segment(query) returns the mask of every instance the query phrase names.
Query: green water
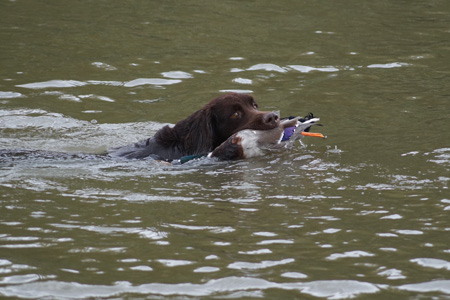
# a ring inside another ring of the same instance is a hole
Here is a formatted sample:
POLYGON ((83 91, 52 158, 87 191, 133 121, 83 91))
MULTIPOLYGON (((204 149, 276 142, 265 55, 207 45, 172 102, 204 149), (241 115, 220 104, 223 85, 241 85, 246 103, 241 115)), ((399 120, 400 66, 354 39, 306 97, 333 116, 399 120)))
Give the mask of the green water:
POLYGON ((325 140, 305 137, 304 144, 288 151, 242 161, 214 163, 193 162, 182 166, 169 166, 149 161, 117 161, 97 159, 0 159, 0 294, 2 298, 37 299, 299 299, 359 297, 365 299, 448 299, 450 295, 449 193, 450 169, 450 86, 450 1, 50 1, 0 1, 0 148, 95 153, 146 138, 166 123, 174 123, 202 107, 209 100, 227 91, 252 93, 262 110, 281 110, 281 116, 315 114, 325 126, 317 129, 329 137, 325 140))

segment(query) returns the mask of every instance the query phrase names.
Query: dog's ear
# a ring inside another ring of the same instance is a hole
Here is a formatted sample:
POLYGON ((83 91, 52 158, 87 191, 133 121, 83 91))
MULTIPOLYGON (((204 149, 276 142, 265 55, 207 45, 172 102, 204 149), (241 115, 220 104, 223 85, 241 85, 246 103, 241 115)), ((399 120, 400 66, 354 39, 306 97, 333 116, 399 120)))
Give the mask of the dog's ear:
POLYGON ((185 120, 183 126, 185 130, 185 133, 183 137, 184 149, 186 153, 193 154, 205 154, 213 150, 213 145, 214 135, 212 115, 210 107, 206 107, 196 112, 185 120))

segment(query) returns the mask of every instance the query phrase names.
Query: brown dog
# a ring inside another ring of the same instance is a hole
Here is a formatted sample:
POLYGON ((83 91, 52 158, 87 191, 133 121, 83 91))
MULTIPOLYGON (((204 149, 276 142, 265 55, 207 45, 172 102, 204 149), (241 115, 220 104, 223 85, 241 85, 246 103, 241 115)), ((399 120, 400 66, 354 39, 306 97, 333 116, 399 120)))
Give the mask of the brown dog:
POLYGON ((202 108, 185 119, 179 122, 173 127, 166 126, 162 128, 152 137, 137 143, 109 150, 108 154, 113 157, 133 158, 137 159, 149 157, 160 160, 171 161, 189 155, 209 153, 235 133, 244 129, 265 130, 276 128, 279 124, 279 118, 276 113, 259 111, 258 106, 252 96, 244 94, 232 93, 228 93, 212 100, 202 108))

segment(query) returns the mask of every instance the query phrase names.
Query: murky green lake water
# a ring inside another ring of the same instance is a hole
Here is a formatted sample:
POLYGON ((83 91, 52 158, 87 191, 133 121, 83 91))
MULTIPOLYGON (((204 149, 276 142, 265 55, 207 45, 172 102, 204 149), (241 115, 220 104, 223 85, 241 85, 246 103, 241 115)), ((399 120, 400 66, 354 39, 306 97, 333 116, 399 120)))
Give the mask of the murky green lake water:
POLYGON ((149 161, 117 161, 100 159, 0 158, 0 297, 15 299, 298 299, 359 297, 365 299, 450 299, 450 103, 450 1, 29 1, 0 1, 0 149, 23 149, 94 153, 149 137, 162 126, 182 119, 225 91, 251 92, 263 110, 280 110, 282 115, 304 115, 311 111, 321 118, 328 140, 304 138, 304 147, 243 161, 214 163, 192 162, 182 166, 169 166, 149 161))

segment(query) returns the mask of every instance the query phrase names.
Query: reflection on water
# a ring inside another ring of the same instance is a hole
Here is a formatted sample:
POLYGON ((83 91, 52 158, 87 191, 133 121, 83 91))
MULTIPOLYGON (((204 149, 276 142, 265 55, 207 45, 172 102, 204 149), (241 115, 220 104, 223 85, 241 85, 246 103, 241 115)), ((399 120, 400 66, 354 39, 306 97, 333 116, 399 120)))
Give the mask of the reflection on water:
POLYGON ((283 3, 263 0, 257 3, 239 2, 114 2, 52 3, 11 1, 1 3, 0 14, 6 41, 2 47, 0 78, 0 296, 13 298, 70 299, 129 297, 185 298, 286 299, 308 297, 342 299, 360 296, 382 298, 445 298, 449 296, 450 249, 448 242, 450 200, 448 194, 450 167, 448 92, 448 1, 417 1, 406 6, 392 1, 333 3, 288 1, 283 3), (304 115, 311 111, 322 119, 327 140, 307 139, 289 151, 241 161, 221 162, 200 158, 178 166, 147 160, 113 160, 95 154, 149 137, 165 124, 174 123, 203 106, 210 99, 225 91, 252 92, 263 110, 280 110, 282 115, 304 115))
MULTIPOLYGON (((75 80, 53 80, 42 82, 27 83, 18 85, 15 87, 30 89, 43 89, 79 87, 89 85, 96 85, 133 87, 149 85, 158 88, 168 85, 172 85, 182 83, 182 79, 194 78, 192 74, 182 71, 169 71, 160 73, 162 76, 171 79, 159 78, 139 78, 124 82, 114 81, 109 81, 89 80, 84 82, 75 80)), ((372 69, 386 69, 410 66, 409 63, 395 62, 384 64, 371 64, 367 66, 347 66, 337 67, 331 66, 321 67, 317 67, 301 65, 291 65, 284 67, 273 64, 264 63, 251 66, 245 69, 233 68, 229 71, 232 73, 239 73, 247 71, 261 71, 282 73, 286 73, 290 71, 297 71, 301 73, 307 73, 315 71, 320 72, 339 72, 340 70, 349 71, 355 71, 355 69, 367 68, 372 69)), ((241 84, 251 84, 254 80, 242 78, 236 78, 231 81, 241 84)), ((15 98, 22 94, 10 92, 2 92, 3 98, 15 98)), ((94 65, 107 65, 107 64, 95 61, 94 65)), ((199 70, 193 72, 206 74, 207 72, 199 70)))

